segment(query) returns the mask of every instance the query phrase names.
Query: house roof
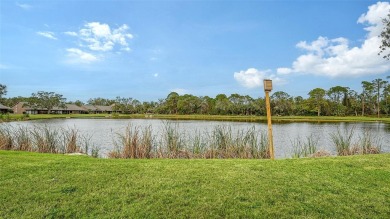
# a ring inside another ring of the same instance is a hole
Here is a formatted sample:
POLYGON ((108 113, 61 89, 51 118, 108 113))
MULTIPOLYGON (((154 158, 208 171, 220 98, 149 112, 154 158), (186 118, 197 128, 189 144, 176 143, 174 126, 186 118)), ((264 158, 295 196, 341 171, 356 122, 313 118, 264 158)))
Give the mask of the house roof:
POLYGON ((0 109, 3 109, 10 110, 11 108, 4 105, 0 103, 0 109))
POLYGON ((102 111, 113 111, 112 106, 94 106, 97 108, 102 111))
POLYGON ((86 111, 85 109, 78 106, 74 104, 65 104, 65 107, 54 107, 53 110, 62 110, 77 111, 86 111))
MULTIPOLYGON (((80 107, 74 104, 65 104, 65 107, 55 107, 51 110, 60 110, 79 111, 102 111, 109 112, 113 111, 112 106, 113 108, 113 105, 109 106, 104 106, 96 105, 98 106, 90 105, 84 105, 80 107)), ((29 104, 26 102, 20 102, 17 104, 21 104, 24 109, 28 110, 32 110, 33 108, 29 106, 28 106, 24 104, 29 104)), ((36 109, 39 110, 48 110, 46 109, 36 109)), ((0 105, 2 106, 1 103, 0 105)))
POLYGON ((83 105, 82 107, 87 110, 94 111, 98 111, 99 109, 92 105, 83 105))

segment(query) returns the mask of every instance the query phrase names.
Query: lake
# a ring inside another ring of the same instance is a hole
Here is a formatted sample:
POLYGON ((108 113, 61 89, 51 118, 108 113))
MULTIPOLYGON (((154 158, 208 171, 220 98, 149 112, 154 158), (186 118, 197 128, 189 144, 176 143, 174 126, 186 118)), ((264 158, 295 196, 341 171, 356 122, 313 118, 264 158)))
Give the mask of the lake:
MULTIPOLYGON (((163 131, 164 127, 168 123, 177 127, 178 131, 188 138, 192 138, 195 133, 199 133, 203 136, 208 135, 217 126, 231 127, 233 134, 240 130, 246 130, 253 127, 260 132, 266 133, 268 124, 264 123, 207 121, 190 120, 180 121, 148 119, 51 119, 49 120, 39 120, 7 123, 13 126, 42 126, 46 125, 55 128, 76 128, 82 135, 91 137, 90 143, 99 148, 102 157, 106 157, 107 153, 114 149, 114 141, 118 138, 118 134, 124 134, 126 127, 130 124, 141 128, 151 126, 154 135, 159 136, 163 131)), ((380 123, 381 122, 371 123, 356 122, 324 123, 295 122, 291 123, 273 123, 273 129, 275 156, 277 158, 284 158, 292 156, 293 148, 293 142, 300 138, 304 142, 308 136, 313 136, 318 139, 318 149, 325 150, 335 155, 335 148, 330 137, 331 133, 336 133, 338 129, 343 133, 346 130, 354 129, 354 133, 353 142, 357 142, 364 132, 369 132, 374 139, 380 144, 383 152, 390 153, 390 124, 380 123)))

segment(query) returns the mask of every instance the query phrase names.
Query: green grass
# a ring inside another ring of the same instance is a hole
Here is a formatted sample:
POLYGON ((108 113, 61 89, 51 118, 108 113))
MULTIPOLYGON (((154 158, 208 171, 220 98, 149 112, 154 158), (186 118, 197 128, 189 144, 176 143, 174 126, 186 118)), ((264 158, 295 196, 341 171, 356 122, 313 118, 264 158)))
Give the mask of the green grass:
MULTIPOLYGON (((222 121, 230 121, 253 122, 266 122, 267 118, 264 116, 242 116, 220 115, 173 115, 155 114, 151 115, 139 114, 90 114, 50 114, 52 115, 45 114, 31 115, 27 118, 25 118, 21 115, 10 114, 8 118, 12 121, 23 120, 51 119, 66 118, 104 118, 127 119, 157 119, 180 120, 199 120, 222 121)), ((339 117, 333 116, 273 116, 272 118, 273 122, 375 122, 379 121, 387 123, 390 123, 390 117, 385 117, 377 118, 373 116, 368 117, 354 116, 339 117)))
POLYGON ((147 160, 97 159, 84 156, 72 156, 9 151, 0 151, 0 218, 390 218, 390 154, 309 159, 263 160, 242 160, 238 159, 218 160, 204 160, 157 159, 147 160))

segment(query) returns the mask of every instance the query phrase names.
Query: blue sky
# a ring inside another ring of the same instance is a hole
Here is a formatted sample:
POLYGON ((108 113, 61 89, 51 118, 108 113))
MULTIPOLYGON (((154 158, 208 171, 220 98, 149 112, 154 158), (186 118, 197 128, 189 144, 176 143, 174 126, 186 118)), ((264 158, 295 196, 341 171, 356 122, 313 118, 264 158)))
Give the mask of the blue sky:
POLYGON ((1 0, 0 5, 0 82, 8 87, 8 97, 28 96, 37 91, 52 91, 62 94, 69 100, 87 100, 95 97, 114 98, 118 96, 135 98, 142 101, 156 101, 173 91, 201 96, 215 97, 219 93, 249 95, 256 98, 264 96, 262 81, 266 77, 274 80, 274 91, 285 91, 291 95, 307 97, 309 91, 317 87, 327 89, 333 86, 347 86, 360 92, 360 81, 386 77, 390 71, 390 62, 377 56, 379 44, 378 34, 382 26, 381 19, 390 11, 390 4, 386 2, 349 0, 339 1, 233 1, 124 1, 83 0, 57 1, 23 1, 1 0))

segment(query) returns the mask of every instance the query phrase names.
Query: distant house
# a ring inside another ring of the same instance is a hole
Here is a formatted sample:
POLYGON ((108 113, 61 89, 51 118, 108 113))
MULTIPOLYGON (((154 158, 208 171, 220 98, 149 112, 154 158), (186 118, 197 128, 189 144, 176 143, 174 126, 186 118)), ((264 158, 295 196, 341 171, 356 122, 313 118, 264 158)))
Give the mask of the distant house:
POLYGON ((85 106, 81 106, 85 109, 90 113, 97 114, 106 113, 110 114, 116 112, 113 108, 114 105, 107 106, 95 105, 83 105, 85 106))
POLYGON ((11 108, 1 104, 0 102, 0 114, 2 114, 7 113, 12 111, 12 109, 11 108))
POLYGON ((83 105, 82 108, 85 108, 83 109, 87 110, 88 113, 97 114, 102 112, 96 107, 92 105, 83 105))
POLYGON ((65 104, 65 107, 54 107, 51 112, 51 113, 56 114, 87 114, 88 112, 87 110, 74 104, 65 104))
MULTIPOLYGON (((13 110, 15 114, 48 114, 48 109, 29 106, 27 102, 20 102, 14 106, 13 110)), ((55 107, 51 110, 51 114, 81 114, 88 113, 88 111, 76 105, 72 104, 65 104, 65 107, 55 107)))
MULTIPOLYGON (((20 102, 18 103, 14 106, 12 107, 14 114, 38 114, 38 110, 32 108, 27 105, 29 103, 25 102, 20 102)), ((41 113, 39 114, 44 114, 42 113, 44 112, 40 111, 41 113)), ((47 109, 46 112, 47 114, 47 109)))
POLYGON ((110 114, 116 112, 115 110, 114 112, 113 106, 115 105, 111 105, 109 106, 96 106, 101 112, 110 114))
MULTIPOLYGON (((65 104, 65 107, 55 107, 51 110, 50 114, 82 114, 93 113, 91 114, 107 113, 109 114, 115 112, 112 106, 101 106, 85 105, 80 107, 74 104, 65 104)), ((20 102, 17 104, 12 108, 15 114, 48 114, 48 110, 44 108, 40 108, 29 106, 27 102, 20 102)))

